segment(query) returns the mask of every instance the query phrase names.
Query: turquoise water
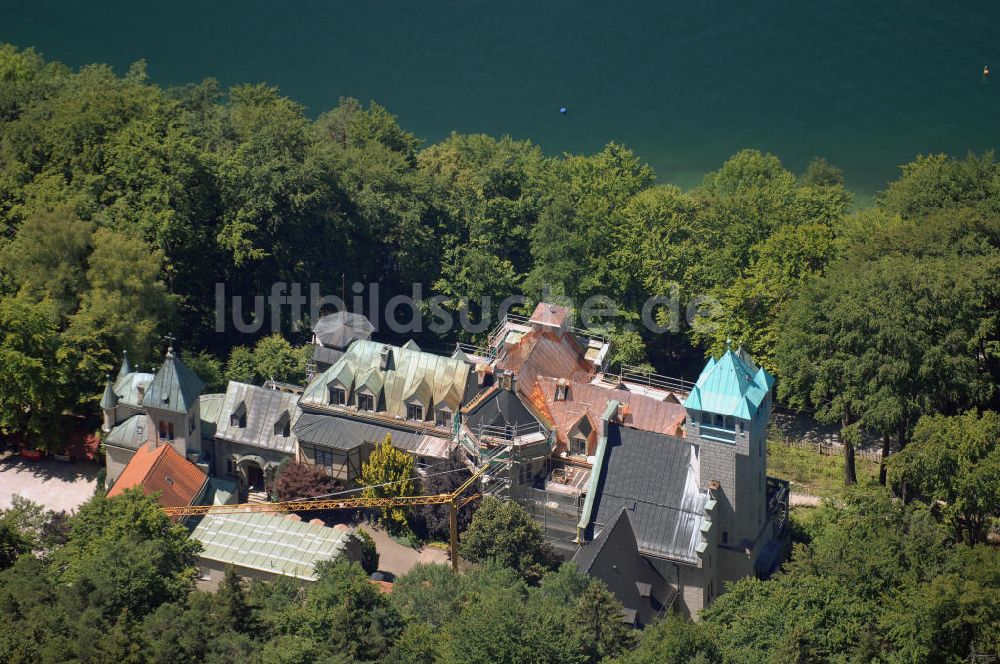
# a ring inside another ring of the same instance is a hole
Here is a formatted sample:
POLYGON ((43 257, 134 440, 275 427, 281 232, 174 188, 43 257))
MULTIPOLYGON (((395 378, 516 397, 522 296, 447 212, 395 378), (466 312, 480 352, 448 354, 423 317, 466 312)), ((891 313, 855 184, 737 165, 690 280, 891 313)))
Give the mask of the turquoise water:
POLYGON ((178 0, 156 2, 0 0, 0 40, 35 48, 72 66, 105 61, 123 73, 130 62, 145 57, 151 78, 166 86, 215 77, 225 85, 262 81, 274 84, 316 114, 335 105, 342 95, 377 100, 399 116, 403 126, 431 142, 455 130, 530 138, 548 153, 596 151, 610 140, 626 143, 655 168, 661 180, 689 186, 739 148, 756 147, 777 153, 790 168, 800 169, 816 154, 845 169, 849 186, 866 197, 896 176, 898 166, 919 152, 944 151, 959 154, 997 147, 1000 99, 1000 3, 891 0, 868 2, 767 0, 751 3, 639 1, 617 3, 550 0, 495 2, 403 2, 399 0, 206 3, 178 0), (993 79, 983 79, 982 67, 989 62, 994 68, 993 79))

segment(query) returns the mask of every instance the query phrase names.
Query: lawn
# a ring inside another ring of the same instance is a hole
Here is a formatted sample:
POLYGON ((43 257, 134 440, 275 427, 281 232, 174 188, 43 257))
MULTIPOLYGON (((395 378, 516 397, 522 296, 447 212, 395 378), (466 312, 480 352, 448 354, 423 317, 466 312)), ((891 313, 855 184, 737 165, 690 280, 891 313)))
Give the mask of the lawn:
MULTIPOLYGON (((841 496, 844 489, 843 457, 839 455, 825 456, 810 450, 788 446, 776 441, 770 441, 768 445, 767 475, 791 481, 791 492, 810 494, 825 498, 841 496)), ((856 458, 856 470, 859 483, 878 478, 878 464, 856 458)))

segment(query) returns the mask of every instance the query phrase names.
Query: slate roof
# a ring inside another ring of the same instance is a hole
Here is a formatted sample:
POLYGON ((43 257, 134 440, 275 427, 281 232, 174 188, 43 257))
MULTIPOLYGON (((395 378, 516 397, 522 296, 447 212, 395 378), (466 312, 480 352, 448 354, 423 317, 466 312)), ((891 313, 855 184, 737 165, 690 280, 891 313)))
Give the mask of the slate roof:
POLYGON ((169 443, 155 447, 149 443, 140 448, 125 467, 107 495, 113 497, 134 486, 141 486, 145 495, 160 492, 159 503, 165 507, 179 507, 192 505, 207 482, 207 475, 199 468, 176 452, 169 443))
POLYGON ((684 439, 652 432, 640 431, 612 424, 609 428, 606 452, 596 490, 593 523, 595 534, 612 524, 622 509, 627 509, 636 533, 640 551, 645 554, 692 562, 698 560, 695 548, 699 542, 707 493, 700 491, 694 465, 694 447, 684 439))
POLYGON ((634 615, 639 626, 649 625, 662 611, 664 605, 668 605, 675 591, 670 585, 639 552, 635 534, 628 511, 623 509, 595 540, 578 549, 572 560, 580 572, 601 580, 623 605, 627 615, 634 615))
POLYGON ((216 420, 216 438, 268 450, 291 454, 295 449, 294 427, 296 418, 300 412, 296 405, 299 399, 297 394, 230 381, 216 420), (290 435, 286 437, 275 432, 275 425, 286 410, 290 418, 290 435), (231 415, 239 408, 242 403, 246 409, 246 427, 235 426, 231 421, 231 415))
POLYGON ((537 424, 538 420, 513 392, 505 389, 495 388, 492 393, 463 412, 465 425, 472 431, 477 432, 485 427, 497 427, 512 426, 517 429, 530 425, 537 424))
POLYGON ((337 312, 321 317, 312 328, 316 340, 324 346, 344 350, 353 342, 358 339, 369 340, 375 328, 365 316, 358 314, 346 312, 337 312))
POLYGON ((348 404, 353 402, 354 392, 363 385, 380 397, 377 406, 384 416, 405 418, 407 414, 405 400, 418 391, 431 398, 432 403, 425 403, 425 417, 433 423, 430 409, 445 404, 453 413, 459 409, 464 399, 467 385, 470 380, 471 367, 463 361, 425 352, 412 348, 391 346, 367 340, 358 340, 351 344, 346 353, 330 368, 314 377, 304 392, 300 402, 304 406, 312 405, 329 406, 329 393, 327 386, 336 375, 346 382, 351 381, 353 386, 348 398, 348 404), (390 366, 383 371, 380 367, 381 354, 385 346, 392 355, 390 366), (426 387, 418 388, 422 382, 426 387))
POLYGON ((318 345, 314 345, 312 355, 312 359, 319 364, 332 365, 344 355, 344 351, 339 349, 318 345))
POLYGON ((314 567, 317 562, 335 559, 345 553, 351 538, 355 536, 353 530, 342 526, 332 528, 279 516, 260 513, 209 514, 201 518, 193 528, 190 536, 202 544, 203 550, 198 554, 200 558, 241 567, 308 580, 315 580, 316 576, 314 567))
POLYGON ((112 428, 105 440, 104 445, 132 450, 138 450, 147 440, 146 430, 147 416, 143 414, 135 414, 112 428))
POLYGON ((776 380, 765 369, 757 367, 743 350, 739 349, 735 352, 728 349, 719 359, 710 358, 683 406, 689 409, 736 417, 748 420, 752 418, 776 380))
POLYGON ((148 408, 155 408, 172 412, 185 413, 191 410, 204 387, 202 380, 186 366, 179 356, 175 355, 172 348, 168 348, 163 365, 158 369, 142 401, 142 405, 148 408))
POLYGON ((295 424, 294 432, 300 442, 312 444, 340 450, 350 450, 366 443, 380 444, 387 434, 392 435, 392 446, 404 449, 418 449, 425 435, 411 431, 383 426, 366 421, 325 414, 303 413, 295 424))

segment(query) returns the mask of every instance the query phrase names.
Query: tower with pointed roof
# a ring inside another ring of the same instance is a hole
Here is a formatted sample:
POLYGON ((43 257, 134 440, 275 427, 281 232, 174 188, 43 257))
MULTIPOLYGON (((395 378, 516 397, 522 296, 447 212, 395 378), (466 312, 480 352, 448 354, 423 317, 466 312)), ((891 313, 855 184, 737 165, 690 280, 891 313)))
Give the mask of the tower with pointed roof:
POLYGON ((114 392, 112 383, 109 375, 107 378, 105 389, 100 402, 103 417, 102 426, 102 430, 107 434, 117 424, 116 417, 116 412, 118 404, 118 397, 114 392))
POLYGON ((188 458, 189 453, 201 453, 199 397, 205 385, 198 376, 184 364, 171 345, 167 350, 163 361, 145 392, 141 403, 146 412, 147 422, 147 440, 155 445, 170 444, 183 458, 188 458))
POLYGON ((713 521, 719 532, 720 559, 719 572, 722 581, 740 579, 751 570, 759 555, 771 542, 767 500, 766 439, 771 413, 774 377, 756 364, 742 348, 735 351, 728 347, 721 357, 709 360, 684 404, 687 414, 684 436, 696 445, 699 480, 703 489, 710 489, 718 505, 713 521))

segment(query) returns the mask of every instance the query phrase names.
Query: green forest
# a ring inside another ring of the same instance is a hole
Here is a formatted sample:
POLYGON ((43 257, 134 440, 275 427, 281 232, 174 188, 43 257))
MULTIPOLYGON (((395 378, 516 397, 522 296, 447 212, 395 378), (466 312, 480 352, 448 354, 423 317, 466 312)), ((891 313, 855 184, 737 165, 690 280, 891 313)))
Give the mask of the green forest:
MULTIPOLYGON (((862 482, 796 525, 794 554, 775 580, 737 582, 694 624, 672 616, 639 635, 622 631, 608 590, 543 556, 528 525, 518 551, 465 551, 477 565, 464 574, 420 567, 382 596, 357 566, 331 565, 308 590, 283 582, 242 584, 232 576, 215 595, 194 591, 194 543, 142 495, 93 499, 70 518, 22 504, 0 516, 0 662, 9 662, 530 662, 959 662, 981 653, 1000 656, 1000 552, 989 540, 1000 515, 1000 166, 991 155, 917 155, 868 207, 857 206, 840 170, 818 157, 802 174, 788 171, 777 156, 750 149, 735 154, 690 191, 661 182, 637 154, 615 142, 593 155, 549 155, 528 140, 459 134, 425 145, 377 103, 343 99, 334 110, 309 112, 271 86, 247 84, 224 90, 213 80, 167 89, 151 82, 141 61, 121 76, 102 64, 73 70, 34 52, 0 44, 0 439, 58 452, 74 422, 94 422, 105 376, 116 371, 123 350, 144 369, 159 363, 169 334, 212 391, 228 380, 303 380, 309 327, 216 332, 216 283, 233 296, 266 295, 274 282, 317 283, 328 294, 355 282, 379 284, 385 299, 422 283, 425 296, 440 294, 453 312, 469 300, 472 319, 496 313, 477 309, 480 300, 608 297, 620 310, 601 331, 614 340, 615 361, 693 379, 709 354, 739 344, 777 376, 777 403, 841 427, 846 484, 856 482, 852 454, 863 433, 880 439, 884 457, 879 484, 862 482), (650 297, 671 297, 698 314, 670 333, 654 334, 637 324, 650 297)), ((451 335, 417 335, 428 349, 479 338, 455 330, 451 335)), ((479 510, 467 532, 489 527, 490 510, 479 510)))
MULTIPOLYGON (((555 564, 536 522, 515 504, 487 497, 463 535, 461 556, 475 564, 460 574, 443 565, 420 565, 397 579, 391 594, 383 594, 357 563, 320 563, 319 580, 305 587, 286 577, 246 584, 230 571, 214 594, 195 590, 197 542, 162 513, 156 500, 132 489, 112 499, 97 495, 69 519, 21 500, 0 518, 0 660, 13 664, 76 662, 118 664, 199 662, 269 664, 392 662, 396 664, 688 664, 854 662, 965 662, 1000 653, 1000 553, 990 546, 962 544, 930 501, 901 502, 878 485, 850 490, 844 500, 818 507, 807 525, 799 526, 792 558, 774 580, 745 579, 733 585, 694 624, 672 614, 640 633, 621 623, 621 605, 601 582, 580 574, 572 563, 555 564)), ((1000 433, 995 417, 989 435, 1000 433)))

